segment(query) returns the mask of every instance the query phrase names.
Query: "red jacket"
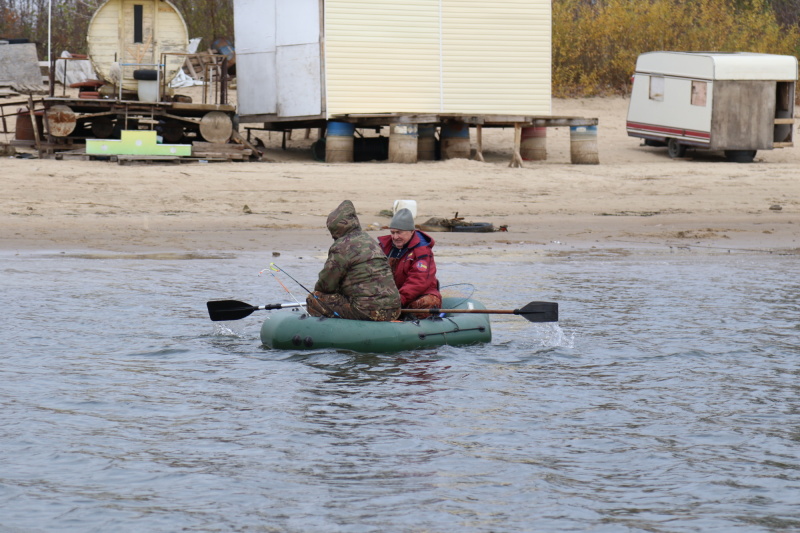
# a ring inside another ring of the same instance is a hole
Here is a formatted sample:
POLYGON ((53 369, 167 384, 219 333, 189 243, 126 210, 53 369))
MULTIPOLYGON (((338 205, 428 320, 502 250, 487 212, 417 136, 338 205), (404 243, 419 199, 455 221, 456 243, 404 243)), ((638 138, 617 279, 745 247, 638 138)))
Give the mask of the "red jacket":
POLYGON ((416 230, 414 235, 404 249, 398 250, 394 248, 390 235, 381 236, 377 239, 383 251, 388 257, 393 273, 395 282, 400 292, 402 307, 422 296, 428 294, 440 296, 439 285, 436 275, 436 267, 432 250, 435 243, 432 237, 421 231, 416 230))

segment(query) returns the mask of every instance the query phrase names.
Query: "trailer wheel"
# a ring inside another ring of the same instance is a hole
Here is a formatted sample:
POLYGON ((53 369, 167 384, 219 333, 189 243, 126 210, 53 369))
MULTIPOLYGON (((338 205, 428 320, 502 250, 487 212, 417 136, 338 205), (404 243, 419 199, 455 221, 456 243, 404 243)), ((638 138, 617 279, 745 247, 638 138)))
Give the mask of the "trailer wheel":
POLYGON ((754 159, 757 152, 756 150, 726 150, 724 153, 726 158, 729 162, 742 163, 751 163, 754 159))
POLYGON ((687 146, 680 144, 678 140, 674 138, 670 138, 667 145, 668 149, 668 154, 670 158, 681 158, 685 157, 687 146))

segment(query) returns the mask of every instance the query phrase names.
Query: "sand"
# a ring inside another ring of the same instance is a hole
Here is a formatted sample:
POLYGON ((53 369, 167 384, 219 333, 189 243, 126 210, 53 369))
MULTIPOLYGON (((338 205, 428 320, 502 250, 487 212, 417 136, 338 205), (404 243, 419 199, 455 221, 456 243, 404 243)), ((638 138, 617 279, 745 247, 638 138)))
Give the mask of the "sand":
POLYGON ((202 163, 123 166, 110 162, 1 158, 0 249, 7 251, 101 250, 110 252, 325 251, 331 242, 324 225, 327 214, 343 199, 353 200, 362 222, 375 236, 386 233, 387 215, 396 199, 414 199, 418 205, 417 223, 432 217, 463 217, 466 221, 508 226, 508 231, 488 233, 436 233, 440 254, 503 258, 597 250, 648 250, 689 249, 800 253, 800 147, 759 152, 753 164, 727 163, 721 153, 690 151, 688 159, 670 160, 664 148, 646 147, 625 133, 627 98, 556 99, 552 114, 598 118, 599 165, 571 165, 568 128, 548 128, 547 161, 526 162, 523 168, 509 168, 514 129, 493 129, 484 131, 484 161, 456 160, 409 165, 382 163, 325 164, 313 160, 304 130, 296 130, 285 151, 280 148, 280 135, 258 132, 271 162, 202 163))

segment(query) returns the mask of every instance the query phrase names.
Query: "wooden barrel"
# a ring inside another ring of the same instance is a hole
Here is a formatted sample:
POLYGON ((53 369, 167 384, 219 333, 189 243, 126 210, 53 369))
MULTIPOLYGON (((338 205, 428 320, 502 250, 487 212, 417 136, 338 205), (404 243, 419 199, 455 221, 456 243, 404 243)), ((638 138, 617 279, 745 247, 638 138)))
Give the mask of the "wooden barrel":
POLYGON ((546 160, 547 156, 546 147, 546 127, 527 127, 521 129, 521 137, 520 154, 523 160, 546 160))
POLYGON ((389 161, 393 163, 416 163, 418 151, 418 126, 415 124, 393 124, 390 126, 389 149, 389 161))
POLYGON ((442 125, 441 132, 441 156, 442 160, 457 158, 469 159, 470 155, 470 149, 469 126, 462 122, 447 122, 442 125))
POLYGON ((436 159, 436 140, 435 138, 436 126, 432 124, 424 124, 418 126, 417 161, 431 161, 436 159))
POLYGON ((570 126, 570 147, 571 163, 576 164, 599 164, 599 160, 597 138, 597 126, 570 126))
POLYGON ((355 129, 353 124, 341 122, 328 122, 327 127, 325 147, 325 160, 327 163, 346 162, 354 162, 354 153, 353 149, 354 141, 353 136, 355 129))

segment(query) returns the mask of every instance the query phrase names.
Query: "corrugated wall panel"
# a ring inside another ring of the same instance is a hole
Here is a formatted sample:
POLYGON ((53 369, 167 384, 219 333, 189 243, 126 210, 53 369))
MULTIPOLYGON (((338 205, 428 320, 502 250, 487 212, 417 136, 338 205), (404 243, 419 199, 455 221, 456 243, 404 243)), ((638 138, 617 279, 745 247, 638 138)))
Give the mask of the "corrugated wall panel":
POLYGON ((551 7, 550 0, 325 0, 325 53, 328 114, 378 112, 439 112, 503 114, 551 114, 551 7))
POLYGON ((393 0, 325 0, 325 49, 327 114, 398 112, 430 112, 439 110, 440 98, 440 79, 439 0, 412 0, 400 2, 393 0))
POLYGON ((551 114, 551 0, 506 1, 442 0, 443 74, 443 112, 515 114, 551 114))

